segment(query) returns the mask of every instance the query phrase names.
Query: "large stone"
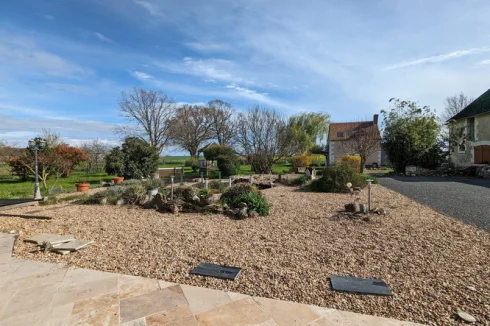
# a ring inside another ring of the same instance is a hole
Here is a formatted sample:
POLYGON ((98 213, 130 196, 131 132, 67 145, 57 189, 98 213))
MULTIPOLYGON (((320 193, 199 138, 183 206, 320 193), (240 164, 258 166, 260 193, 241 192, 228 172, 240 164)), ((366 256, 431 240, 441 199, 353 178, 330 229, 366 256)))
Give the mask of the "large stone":
POLYGON ((475 317, 466 312, 461 310, 457 310, 457 315, 463 320, 469 323, 475 323, 477 321, 475 317))
POLYGON ((63 250, 76 251, 85 247, 89 245, 94 242, 91 240, 77 240, 70 241, 62 244, 58 246, 56 246, 56 250, 63 250))
POLYGON ((355 212, 359 211, 359 205, 356 203, 348 203, 350 204, 345 204, 345 211, 348 212, 355 212))

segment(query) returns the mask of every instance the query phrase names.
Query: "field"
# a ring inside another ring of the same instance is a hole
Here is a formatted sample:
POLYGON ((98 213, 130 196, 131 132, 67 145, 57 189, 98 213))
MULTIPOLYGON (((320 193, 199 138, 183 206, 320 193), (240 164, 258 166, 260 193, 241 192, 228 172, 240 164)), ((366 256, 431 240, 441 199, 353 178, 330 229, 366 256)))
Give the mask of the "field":
MULTIPOLYGON (((28 198, 33 196, 34 190, 34 179, 27 181, 20 180, 16 177, 12 177, 6 165, 0 165, 0 198, 28 198)), ((82 169, 77 169, 69 178, 61 178, 56 181, 55 178, 49 178, 47 184, 48 188, 44 189, 41 182, 41 194, 44 196, 49 195, 47 190, 53 188, 62 187, 65 192, 75 191, 75 183, 82 181, 86 181, 90 183, 92 188, 100 185, 100 181, 108 182, 113 178, 104 172, 86 174, 82 169)), ((185 167, 184 163, 190 156, 163 156, 158 167, 162 168, 184 167, 184 170, 184 178, 191 179, 200 177, 199 173, 193 172, 191 167, 185 167)), ((291 168, 283 162, 280 162, 273 167, 273 171, 277 173, 281 173, 291 168)), ((239 175, 248 175, 253 174, 250 165, 241 165, 239 175)), ((218 172, 211 172, 208 176, 213 179, 218 179, 218 172)))

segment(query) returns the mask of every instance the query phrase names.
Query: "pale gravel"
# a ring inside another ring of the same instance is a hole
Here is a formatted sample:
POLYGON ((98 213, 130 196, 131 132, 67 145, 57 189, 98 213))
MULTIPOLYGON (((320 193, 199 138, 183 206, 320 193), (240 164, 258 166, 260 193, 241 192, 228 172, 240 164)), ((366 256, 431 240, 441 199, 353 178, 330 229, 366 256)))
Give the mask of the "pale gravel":
MULTIPOLYGON (((375 215, 371 222, 355 221, 343 217, 337 218, 337 211, 354 198, 347 194, 325 194, 300 191, 296 188, 280 186, 263 192, 272 204, 270 216, 237 221, 221 215, 180 214, 174 215, 136 208, 125 207, 61 204, 43 207, 29 207, 5 212, 16 215, 50 216, 53 220, 26 219, 9 216, 0 216, 0 231, 21 231, 14 250, 15 256, 35 260, 64 263, 81 267, 161 279, 176 282, 305 303, 435 325, 448 325, 459 324, 454 316, 457 309, 465 310, 477 318, 481 324, 490 325, 490 234, 438 213, 382 186, 374 185, 373 190, 374 206, 386 208, 388 215, 375 215), (23 242, 27 237, 40 233, 74 234, 77 238, 95 240, 94 244, 80 252, 62 256, 52 253, 31 252, 36 246, 23 242), (393 297, 381 297, 340 293, 331 290, 328 277, 332 274, 384 279, 394 292, 393 297), (243 267, 243 271, 235 282, 189 275, 188 272, 202 261, 243 267)), ((366 191, 362 192, 362 201, 366 201, 366 191)))

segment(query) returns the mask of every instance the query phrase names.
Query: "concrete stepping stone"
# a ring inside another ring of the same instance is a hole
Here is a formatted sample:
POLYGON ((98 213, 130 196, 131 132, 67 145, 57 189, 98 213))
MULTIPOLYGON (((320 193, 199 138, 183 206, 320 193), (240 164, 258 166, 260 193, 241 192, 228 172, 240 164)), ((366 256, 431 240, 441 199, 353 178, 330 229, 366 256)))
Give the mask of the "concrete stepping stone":
POLYGON ((65 251, 63 250, 70 251, 76 251, 85 247, 89 245, 94 242, 91 240, 79 240, 78 239, 67 242, 55 247, 55 250, 60 251, 65 251))
POLYGON ((75 237, 72 235, 62 235, 62 236, 54 234, 39 234, 41 235, 36 235, 25 240, 26 242, 30 242, 35 243, 38 245, 42 245, 45 241, 53 245, 59 244, 75 240, 75 237))

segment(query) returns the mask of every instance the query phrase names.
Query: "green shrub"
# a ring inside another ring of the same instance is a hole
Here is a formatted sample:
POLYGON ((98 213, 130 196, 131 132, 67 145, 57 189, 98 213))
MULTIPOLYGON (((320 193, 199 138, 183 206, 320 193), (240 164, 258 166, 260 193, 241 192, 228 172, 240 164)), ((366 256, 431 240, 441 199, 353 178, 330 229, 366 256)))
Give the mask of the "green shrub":
POLYGON ((291 181, 291 185, 299 186, 300 185, 306 184, 308 180, 307 179, 305 175, 302 175, 296 178, 291 181))
POLYGON ((231 147, 223 145, 212 145, 203 150, 203 153, 206 160, 213 161, 217 160, 221 156, 234 156, 235 152, 231 147))
POLYGON ((364 187, 367 183, 363 177, 355 170, 355 168, 347 164, 337 162, 332 165, 327 167, 323 170, 323 174, 321 178, 314 180, 311 184, 311 188, 313 191, 326 192, 344 192, 347 183, 352 183, 353 187, 364 187))
POLYGON ((150 145, 148 142, 136 137, 127 137, 122 145, 122 150, 124 154, 124 177, 127 179, 136 179, 149 178, 153 177, 158 168, 159 155, 155 147, 150 145))
POLYGON ((228 204, 227 205, 232 208, 236 208, 240 203, 246 203, 249 210, 253 210, 257 212, 260 216, 267 216, 269 213, 269 209, 270 205, 262 195, 256 186, 252 184, 246 183, 240 183, 231 187, 221 195, 220 201, 224 204, 228 204))
POLYGON ((217 157, 217 166, 221 173, 223 177, 228 177, 237 174, 240 168, 240 164, 236 156, 234 155, 222 155, 217 157))
POLYGON ((312 154, 311 157, 311 165, 318 166, 324 166, 326 162, 326 156, 323 154, 312 154))
POLYGON ((120 184, 120 185, 125 186, 127 186, 137 184, 142 184, 143 181, 139 179, 130 179, 126 180, 123 180, 120 184))
POLYGON ((194 173, 195 172, 198 170, 199 166, 198 167, 198 162, 197 158, 193 157, 192 157, 184 161, 184 166, 191 167, 194 173))
POLYGON ((361 172, 361 160, 360 156, 349 155, 345 155, 340 158, 340 161, 342 164, 349 165, 355 169, 356 171, 361 172))
POLYGON ((368 179, 374 180, 372 182, 372 184, 379 184, 379 180, 374 176, 367 174, 360 174, 360 176, 366 180, 366 184, 368 179))
POLYGON ((105 158, 105 170, 107 174, 115 176, 123 176, 124 172, 124 154, 122 150, 118 147, 114 147, 110 152, 105 158))
POLYGON ((307 167, 311 165, 312 161, 312 159, 311 154, 307 153, 304 154, 291 156, 291 164, 294 170, 300 167, 307 167))
POLYGON ((174 197, 181 199, 186 202, 188 202, 192 201, 194 196, 196 196, 196 192, 195 189, 189 186, 181 186, 174 189, 174 197))
POLYGON ((164 180, 162 179, 149 179, 151 180, 144 181, 143 184, 146 188, 147 190, 163 188, 165 185, 164 180))
POLYGON ((126 187, 125 188, 123 193, 122 194, 122 199, 128 204, 133 205, 138 203, 147 195, 147 191, 143 184, 134 184, 126 187))

